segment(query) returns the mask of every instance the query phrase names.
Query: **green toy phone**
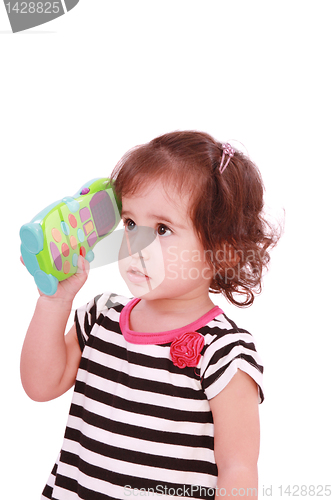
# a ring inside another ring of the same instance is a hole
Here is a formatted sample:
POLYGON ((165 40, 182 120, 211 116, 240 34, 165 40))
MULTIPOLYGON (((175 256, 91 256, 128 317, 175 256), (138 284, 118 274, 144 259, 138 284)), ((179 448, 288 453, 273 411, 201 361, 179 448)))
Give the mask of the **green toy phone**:
POLYGON ((51 204, 35 216, 30 223, 25 224, 20 228, 21 248, 21 253, 25 266, 33 276, 39 289, 46 295, 52 295, 57 291, 58 282, 66 279, 77 272, 77 265, 79 254, 90 262, 94 259, 93 247, 102 239, 114 231, 120 221, 121 205, 115 194, 112 183, 109 178, 94 179, 83 185, 73 197, 68 196, 51 204))

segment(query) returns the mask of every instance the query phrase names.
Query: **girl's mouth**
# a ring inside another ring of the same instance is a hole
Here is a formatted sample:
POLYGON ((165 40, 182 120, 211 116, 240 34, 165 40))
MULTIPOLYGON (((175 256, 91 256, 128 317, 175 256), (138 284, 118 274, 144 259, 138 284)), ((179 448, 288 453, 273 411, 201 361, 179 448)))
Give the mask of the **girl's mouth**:
POLYGON ((134 267, 130 267, 127 271, 127 275, 129 280, 134 283, 137 283, 147 281, 150 279, 149 276, 148 276, 143 273, 138 269, 134 267))

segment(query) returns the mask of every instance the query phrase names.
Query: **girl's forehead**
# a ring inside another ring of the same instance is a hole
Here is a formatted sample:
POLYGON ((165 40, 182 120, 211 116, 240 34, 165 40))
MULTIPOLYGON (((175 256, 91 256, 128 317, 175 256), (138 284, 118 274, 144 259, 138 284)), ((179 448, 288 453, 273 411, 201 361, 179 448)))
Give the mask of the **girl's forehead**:
POLYGON ((158 180, 142 186, 141 186, 132 193, 125 194, 122 198, 123 203, 138 200, 150 202, 154 198, 159 205, 165 204, 176 205, 186 208, 189 202, 190 195, 185 189, 181 190, 176 186, 169 183, 165 184, 162 180, 158 180))
POLYGON ((175 186, 169 185, 165 186, 162 181, 157 181, 137 190, 134 194, 128 194, 122 197, 123 212, 128 210, 135 211, 142 211, 164 215, 168 214, 172 214, 178 218, 187 218, 190 199, 188 193, 180 192, 175 186))

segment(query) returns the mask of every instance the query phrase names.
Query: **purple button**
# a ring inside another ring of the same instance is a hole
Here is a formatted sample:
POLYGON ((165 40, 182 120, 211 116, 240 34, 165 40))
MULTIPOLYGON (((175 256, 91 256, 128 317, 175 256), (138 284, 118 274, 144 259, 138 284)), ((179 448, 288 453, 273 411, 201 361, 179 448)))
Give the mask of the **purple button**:
POLYGON ((92 232, 89 236, 87 240, 89 247, 92 247, 96 241, 97 239, 97 235, 95 231, 93 232, 92 232))
POLYGON ((90 190, 89 188, 84 188, 82 189, 80 194, 83 195, 87 194, 91 191, 90 190))
POLYGON ((50 243, 50 248, 52 257, 54 261, 55 266, 58 271, 61 271, 62 267, 62 260, 60 252, 57 247, 55 243, 51 242, 50 243))
POLYGON ((85 207, 81 209, 79 213, 80 215, 81 222, 83 222, 89 219, 91 216, 89 209, 86 207, 85 207))

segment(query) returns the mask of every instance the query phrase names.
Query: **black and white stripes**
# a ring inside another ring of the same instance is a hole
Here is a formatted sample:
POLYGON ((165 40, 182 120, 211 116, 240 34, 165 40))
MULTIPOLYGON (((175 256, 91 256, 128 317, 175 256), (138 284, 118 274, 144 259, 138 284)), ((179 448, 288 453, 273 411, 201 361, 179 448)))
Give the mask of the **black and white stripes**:
POLYGON ((106 500, 127 498, 141 488, 142 495, 153 496, 153 490, 157 496, 211 498, 214 494, 217 472, 214 456, 214 429, 209 401, 225 387, 238 368, 248 373, 258 384, 259 401, 263 400, 262 385, 262 366, 256 351, 253 337, 244 330, 238 329, 234 323, 221 313, 197 331, 205 337, 205 345, 198 367, 180 369, 170 360, 170 344, 140 345, 126 342, 119 325, 120 314, 129 299, 111 294, 103 294, 76 311, 75 319, 78 337, 83 352, 76 382, 62 449, 42 495, 42 499, 72 500, 106 500))

